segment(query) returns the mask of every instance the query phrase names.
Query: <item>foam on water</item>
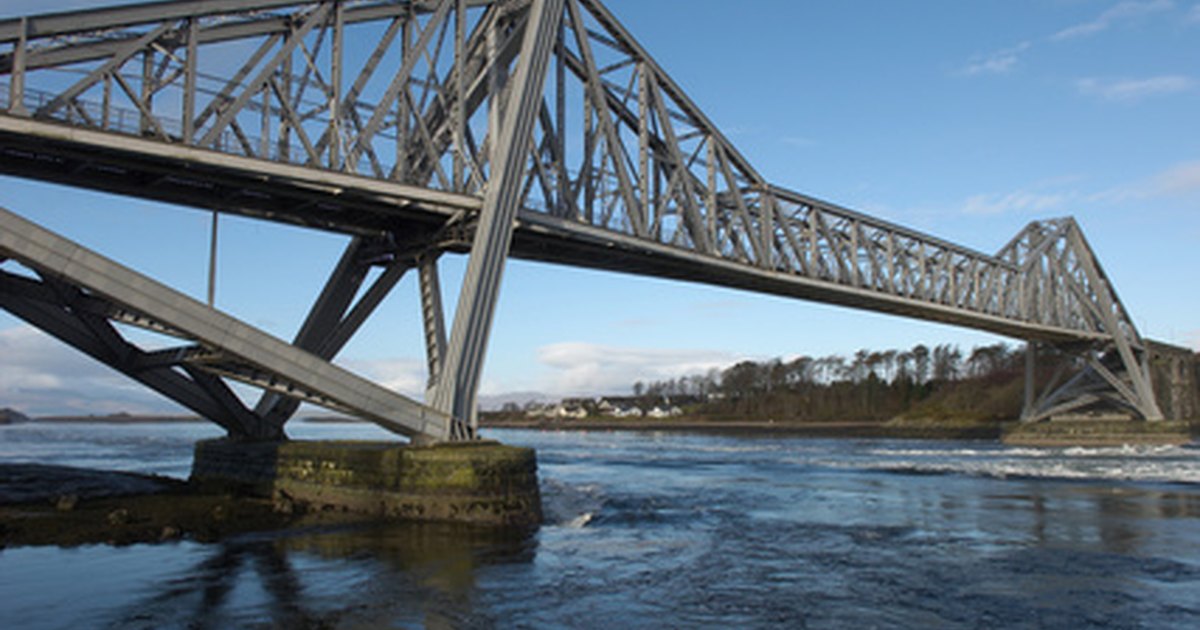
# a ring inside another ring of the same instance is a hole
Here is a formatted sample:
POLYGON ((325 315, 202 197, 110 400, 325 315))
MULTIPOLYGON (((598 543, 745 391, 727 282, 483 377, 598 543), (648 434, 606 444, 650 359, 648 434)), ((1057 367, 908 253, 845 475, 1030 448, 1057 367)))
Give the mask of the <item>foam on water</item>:
POLYGON ((874 448, 867 451, 868 457, 834 463, 836 467, 860 467, 866 469, 899 472, 961 474, 1002 478, 1020 477, 1140 481, 1144 482, 1200 484, 1200 450, 1189 446, 1125 445, 1118 447, 1075 447, 1054 449, 994 447, 966 448, 874 448))

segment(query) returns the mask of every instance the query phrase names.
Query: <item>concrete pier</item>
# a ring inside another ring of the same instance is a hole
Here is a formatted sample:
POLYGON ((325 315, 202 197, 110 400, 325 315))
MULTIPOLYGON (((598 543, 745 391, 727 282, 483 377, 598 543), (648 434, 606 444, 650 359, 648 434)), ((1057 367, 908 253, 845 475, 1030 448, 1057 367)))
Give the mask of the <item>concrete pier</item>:
POLYGON ((295 441, 273 442, 242 442, 217 438, 196 444, 191 481, 205 491, 233 491, 273 498, 282 509, 351 512, 385 519, 454 522, 504 526, 536 526, 542 518, 538 486, 536 456, 532 449, 506 446, 490 440, 422 446, 385 442, 295 441))
POLYGON ((1018 424, 1003 433, 1002 442, 1014 446, 1068 447, 1107 447, 1129 445, 1182 445, 1192 441, 1191 428, 1187 422, 1175 421, 1153 422, 1122 420, 1065 419, 1038 423, 1018 424))

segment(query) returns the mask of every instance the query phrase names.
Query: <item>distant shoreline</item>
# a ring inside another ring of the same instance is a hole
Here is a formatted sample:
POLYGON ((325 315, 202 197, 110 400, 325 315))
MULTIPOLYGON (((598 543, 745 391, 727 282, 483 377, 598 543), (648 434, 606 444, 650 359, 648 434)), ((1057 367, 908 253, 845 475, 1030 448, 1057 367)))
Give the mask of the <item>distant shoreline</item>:
POLYGON ((45 416, 31 417, 29 423, 33 424, 44 423, 89 423, 122 424, 176 423, 205 423, 209 421, 197 416, 179 415, 148 416, 124 414, 114 414, 116 415, 58 416, 45 416))
MULTIPOLYGON (((822 422, 791 422, 718 420, 690 417, 657 419, 633 418, 560 419, 496 417, 484 413, 479 422, 482 429, 516 429, 546 431, 610 432, 615 431, 798 437, 834 439, 887 439, 1007 441, 1006 434, 1017 433, 1030 444, 1047 446, 1082 445, 1104 438, 1113 443, 1142 442, 1151 443, 1164 437, 1153 427, 1107 427, 1101 433, 1112 435, 1082 436, 1068 423, 1055 424, 1053 429, 1034 429, 1030 436, 1030 427, 1018 427, 1013 423, 989 422, 985 423, 921 422, 904 423, 871 421, 822 422), (1048 431, 1054 435, 1039 435, 1048 431)), ((90 423, 95 424, 130 425, 164 423, 209 423, 199 416, 179 415, 145 416, 126 414, 83 416, 43 416, 31 418, 26 424, 90 423)), ((366 421, 343 416, 306 416, 293 421, 314 424, 371 424, 366 421)), ((1172 440, 1186 442, 1200 434, 1200 424, 1172 423, 1177 434, 1172 440)))
POLYGON ((502 420, 481 418, 481 428, 500 428, 557 431, 620 431, 778 435, 823 438, 884 438, 907 439, 986 440, 995 440, 1001 438, 1003 427, 999 424, 978 425, 930 424, 901 425, 882 422, 793 422, 701 420, 684 418, 657 420, 651 419, 583 419, 562 421, 540 419, 518 420, 502 420))
MULTIPOLYGON (((209 424, 210 421, 198 416, 188 415, 144 415, 116 414, 118 415, 54 416, 44 416, 32 417, 22 424, 58 423, 130 424, 179 423, 202 423, 209 424)), ((345 424, 360 423, 369 424, 368 421, 345 417, 334 417, 307 417, 297 418, 293 421, 321 424, 345 424)))
MULTIPOLYGON (((484 416, 479 423, 482 429, 521 429, 559 431, 660 431, 665 432, 782 435, 831 438, 985 439, 998 439, 1002 433, 1000 425, 891 425, 879 422, 817 422, 813 423, 709 420, 683 418, 663 419, 580 419, 563 421, 542 419, 495 419, 484 416)), ((148 415, 117 414, 77 416, 42 416, 30 418, 28 424, 52 424, 81 423, 127 425, 167 423, 208 423, 203 417, 184 415, 148 415)), ((371 424, 366 421, 342 416, 312 416, 299 418, 295 421, 316 424, 371 424)))

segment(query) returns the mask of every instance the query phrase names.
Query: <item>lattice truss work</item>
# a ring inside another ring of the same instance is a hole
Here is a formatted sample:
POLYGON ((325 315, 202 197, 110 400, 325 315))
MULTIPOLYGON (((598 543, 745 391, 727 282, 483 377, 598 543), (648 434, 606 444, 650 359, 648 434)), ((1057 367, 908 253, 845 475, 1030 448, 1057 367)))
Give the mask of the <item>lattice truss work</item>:
MULTIPOLYGON (((385 267, 384 295, 407 268, 419 268, 430 364, 429 403, 460 420, 474 418, 475 394, 505 257, 515 256, 732 286, 959 324, 1053 345, 1082 357, 1081 372, 1029 400, 1026 416, 1035 419, 1108 401, 1147 419, 1161 418, 1150 387, 1145 347, 1073 220, 1034 223, 995 256, 976 251, 774 186, 764 179, 598 0, 348 0, 337 2, 188 0, 0 21, 0 108, 0 170, 354 234, 354 238, 294 345, 327 360, 373 309, 370 300, 348 318, 365 269, 385 267), (472 252, 453 327, 443 325, 437 259, 444 250, 472 252)), ((297 398, 270 394, 254 412, 280 426, 294 410, 297 398)))

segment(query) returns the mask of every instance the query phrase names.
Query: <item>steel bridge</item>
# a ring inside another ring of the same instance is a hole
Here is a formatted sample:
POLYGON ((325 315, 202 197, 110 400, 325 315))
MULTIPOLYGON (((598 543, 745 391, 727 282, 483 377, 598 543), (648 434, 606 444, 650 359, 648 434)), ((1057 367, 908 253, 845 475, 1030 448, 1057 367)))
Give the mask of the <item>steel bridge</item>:
POLYGON ((1034 222, 991 255, 776 186, 765 180, 599 0, 178 0, 0 20, 0 173, 202 208, 249 217, 348 234, 350 242, 294 340, 285 342, 46 230, 5 210, 0 213, 0 307, 245 438, 277 439, 302 401, 353 414, 417 440, 471 439, 476 431, 476 394, 505 260, 519 258, 698 282, 866 309, 989 331, 1029 342, 1024 419, 1032 421, 1107 404, 1139 420, 1163 419, 1151 385, 1148 350, 1074 219, 1034 222), (418 273, 429 373, 426 402, 415 402, 339 368, 330 362, 403 275, 413 268, 418 273), (453 322, 444 321, 437 261, 444 252, 470 253, 453 322), (1035 348, 1040 345, 1075 358, 1049 382, 1034 383, 1035 348), (146 351, 122 334, 115 323, 146 328, 179 339, 173 348, 146 351), (264 391, 252 408, 229 388, 231 379, 264 391))

